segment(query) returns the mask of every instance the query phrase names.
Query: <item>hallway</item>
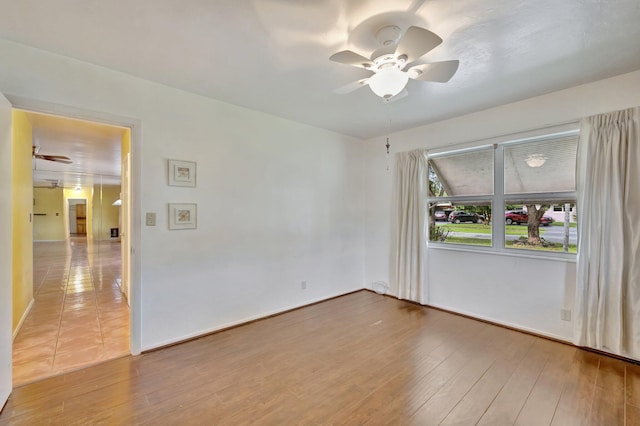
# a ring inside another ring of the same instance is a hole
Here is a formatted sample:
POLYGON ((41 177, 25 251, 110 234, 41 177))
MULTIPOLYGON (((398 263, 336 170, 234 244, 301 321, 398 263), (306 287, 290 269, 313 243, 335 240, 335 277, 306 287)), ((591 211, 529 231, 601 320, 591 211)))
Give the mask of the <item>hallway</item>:
POLYGON ((129 354, 129 308, 118 284, 121 276, 120 242, 108 241, 88 244, 85 237, 73 237, 67 242, 34 242, 34 304, 13 344, 13 383, 14 387, 129 354))

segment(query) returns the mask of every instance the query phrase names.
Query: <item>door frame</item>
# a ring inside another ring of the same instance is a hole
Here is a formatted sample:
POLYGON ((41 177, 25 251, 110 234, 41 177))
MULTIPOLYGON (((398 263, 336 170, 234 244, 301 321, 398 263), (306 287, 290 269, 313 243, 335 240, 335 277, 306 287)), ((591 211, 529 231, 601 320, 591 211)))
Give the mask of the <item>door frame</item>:
MULTIPOLYGON (((89 200, 86 198, 80 197, 78 198, 66 198, 66 204, 63 208, 63 214, 65 221, 65 239, 69 239, 72 233, 71 226, 71 205, 70 200, 84 200, 84 203, 73 203, 76 204, 83 204, 86 206, 88 206, 89 200)), ((88 238, 89 230, 87 229, 85 234, 88 238)), ((77 230, 77 225, 76 228, 77 230)))
POLYGON ((13 168, 12 149, 12 117, 11 102, 0 92, 0 245, 0 300, 2 304, 0 311, 0 413, 11 393, 12 387, 12 361, 13 321, 12 315, 13 299, 12 277, 13 235, 12 220, 13 210, 12 199, 13 191, 12 172, 13 168))
POLYGON ((141 351, 141 315, 142 311, 141 290, 141 262, 139 251, 141 244, 141 179, 142 123, 139 119, 64 105, 57 104, 3 93, 15 109, 20 109, 35 112, 85 120, 123 127, 128 127, 131 131, 131 145, 130 156, 131 176, 130 212, 131 222, 130 237, 131 247, 129 269, 130 267, 130 298, 129 302, 130 314, 130 351, 132 355, 139 355, 141 351))

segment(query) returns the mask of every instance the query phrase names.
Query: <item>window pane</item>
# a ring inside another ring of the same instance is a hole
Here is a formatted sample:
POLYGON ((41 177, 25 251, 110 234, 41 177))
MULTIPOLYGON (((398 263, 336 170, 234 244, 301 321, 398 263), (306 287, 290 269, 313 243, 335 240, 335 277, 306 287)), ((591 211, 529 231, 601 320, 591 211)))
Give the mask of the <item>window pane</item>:
POLYGON ((504 146, 504 166, 505 194, 575 191, 576 154, 578 137, 574 136, 554 139, 510 145, 504 146))
POLYGON ((485 195, 493 195, 493 149, 489 148, 476 151, 434 157, 429 159, 430 197, 485 195))
POLYGON ((505 209, 505 244, 507 248, 536 250, 577 253, 577 211, 575 207, 575 199, 564 202, 554 201, 529 201, 523 202, 509 201, 505 209))
POLYGON ((464 205, 446 206, 439 204, 430 205, 429 237, 429 241, 459 244, 466 244, 487 246, 491 246, 492 242, 491 217, 491 202, 485 203, 477 203, 473 205, 464 205))

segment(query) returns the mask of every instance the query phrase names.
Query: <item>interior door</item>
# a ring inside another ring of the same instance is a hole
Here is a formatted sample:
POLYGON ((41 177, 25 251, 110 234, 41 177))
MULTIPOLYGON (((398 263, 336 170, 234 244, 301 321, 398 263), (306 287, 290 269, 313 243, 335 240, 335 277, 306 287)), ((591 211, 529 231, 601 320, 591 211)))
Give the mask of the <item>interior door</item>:
POLYGON ((10 102, 0 93, 0 409, 4 406, 11 392, 12 386, 12 225, 12 161, 11 120, 12 109, 10 102))
POLYGON ((76 204, 76 234, 87 234, 86 225, 86 204, 76 204))
POLYGON ((122 263, 121 267, 122 271, 122 291, 126 296, 127 302, 130 306, 130 259, 131 251, 130 222, 130 192, 131 188, 130 177, 130 154, 127 154, 122 161, 121 203, 121 251, 122 263))

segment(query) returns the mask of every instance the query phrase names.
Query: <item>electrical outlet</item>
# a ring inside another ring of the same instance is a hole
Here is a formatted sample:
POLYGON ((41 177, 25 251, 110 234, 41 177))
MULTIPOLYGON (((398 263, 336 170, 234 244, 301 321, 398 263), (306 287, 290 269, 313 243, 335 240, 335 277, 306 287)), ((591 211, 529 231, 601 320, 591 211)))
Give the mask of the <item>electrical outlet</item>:
POLYGON ((561 309, 561 320, 566 321, 571 321, 571 310, 569 309, 561 309))
POLYGON ((307 288, 307 282, 305 281, 301 281, 301 289, 304 290, 307 288))
POLYGON ((146 212, 146 226, 156 226, 156 213, 152 212, 148 212, 147 214, 146 212))

